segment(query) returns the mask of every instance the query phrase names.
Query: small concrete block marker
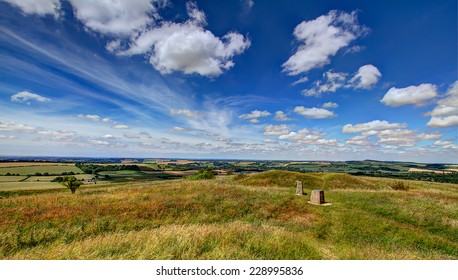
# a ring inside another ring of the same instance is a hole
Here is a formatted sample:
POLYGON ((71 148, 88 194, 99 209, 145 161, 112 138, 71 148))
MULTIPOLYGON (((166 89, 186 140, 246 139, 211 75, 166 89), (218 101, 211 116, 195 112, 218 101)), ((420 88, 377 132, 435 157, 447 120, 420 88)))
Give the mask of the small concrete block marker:
POLYGON ((317 190, 312 190, 310 199, 309 203, 311 204, 318 205, 331 205, 330 203, 326 203, 325 201, 324 192, 323 190, 319 190, 315 189, 317 190))
POLYGON ((303 193, 303 188, 302 181, 296 181, 296 195, 301 195, 302 197, 303 193))

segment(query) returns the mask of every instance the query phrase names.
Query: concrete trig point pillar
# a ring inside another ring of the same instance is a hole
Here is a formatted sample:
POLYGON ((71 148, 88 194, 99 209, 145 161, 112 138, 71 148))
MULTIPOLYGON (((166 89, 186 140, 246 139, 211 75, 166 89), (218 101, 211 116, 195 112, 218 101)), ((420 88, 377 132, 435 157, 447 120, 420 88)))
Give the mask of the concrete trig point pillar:
POLYGON ((315 189, 317 190, 312 190, 311 195, 310 201, 309 203, 317 205, 325 204, 324 192, 323 190, 319 190, 315 189))
POLYGON ((301 195, 302 197, 303 193, 303 188, 302 181, 296 181, 297 186, 296 187, 296 195, 301 195))

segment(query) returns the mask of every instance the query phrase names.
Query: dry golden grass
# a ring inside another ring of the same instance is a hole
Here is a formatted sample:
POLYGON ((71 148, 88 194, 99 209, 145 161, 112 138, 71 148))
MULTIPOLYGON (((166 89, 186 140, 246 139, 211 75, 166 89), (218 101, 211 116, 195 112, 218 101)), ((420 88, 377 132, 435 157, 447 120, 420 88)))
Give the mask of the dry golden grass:
POLYGON ((453 172, 450 171, 445 171, 433 170, 425 169, 413 168, 409 168, 408 172, 428 172, 440 174, 449 174, 453 172))
POLYGON ((295 184, 287 183, 298 174, 277 172, 249 176, 243 182, 235 181, 229 177, 223 177, 213 180, 193 181, 185 180, 114 184, 110 186, 96 186, 83 188, 73 195, 65 191, 51 191, 12 195, 0 199, 0 257, 4 259, 458 259, 458 185, 405 181, 410 186, 408 191, 393 190, 389 187, 390 179, 337 176, 332 174, 308 175, 310 185, 304 185, 304 191, 308 193, 318 185, 326 189, 326 200, 333 203, 329 207, 320 207, 306 203, 309 197, 295 195, 295 184))
POLYGON ((255 226, 251 224, 236 221, 222 224, 186 225, 168 225, 154 229, 134 231, 123 233, 110 233, 87 238, 82 241, 55 244, 35 254, 36 250, 25 250, 10 257, 14 259, 36 259, 78 259, 82 258, 97 259, 235 259, 261 259, 270 258, 275 259, 279 251, 291 258, 296 258, 301 256, 297 248, 306 251, 311 250, 315 257, 319 257, 319 253, 308 247, 306 238, 299 240, 297 244, 292 243, 292 240, 296 241, 294 234, 280 227, 265 225, 255 226), (266 246, 275 250, 269 250, 271 255, 263 251, 266 246))

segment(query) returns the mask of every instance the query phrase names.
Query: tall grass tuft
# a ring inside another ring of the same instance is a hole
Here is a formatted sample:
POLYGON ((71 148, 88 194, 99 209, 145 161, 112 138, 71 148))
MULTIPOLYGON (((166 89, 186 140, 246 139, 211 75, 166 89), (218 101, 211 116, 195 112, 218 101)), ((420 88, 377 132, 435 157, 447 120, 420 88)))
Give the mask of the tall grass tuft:
POLYGON ((394 190, 409 190, 409 187, 405 182, 401 181, 396 181, 392 182, 389 186, 394 190))

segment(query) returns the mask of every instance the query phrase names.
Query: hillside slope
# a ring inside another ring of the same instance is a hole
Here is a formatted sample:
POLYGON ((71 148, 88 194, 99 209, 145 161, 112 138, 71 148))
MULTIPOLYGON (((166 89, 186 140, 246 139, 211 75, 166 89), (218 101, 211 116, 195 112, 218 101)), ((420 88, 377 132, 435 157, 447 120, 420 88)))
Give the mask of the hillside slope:
POLYGON ((307 174, 273 171, 240 178, 221 177, 214 180, 189 181, 185 180, 114 184, 110 186, 97 186, 80 189, 74 196, 66 191, 49 191, 12 194, 0 200, 0 258, 5 259, 458 259, 458 185, 405 181, 410 189, 402 191, 389 188, 394 180, 340 176, 325 173, 307 174), (325 188, 326 198, 333 205, 324 207, 307 204, 308 196, 295 196, 295 182, 298 178, 303 180, 306 194, 316 188, 325 188))

